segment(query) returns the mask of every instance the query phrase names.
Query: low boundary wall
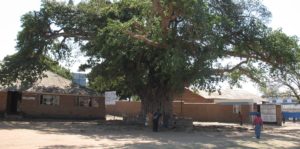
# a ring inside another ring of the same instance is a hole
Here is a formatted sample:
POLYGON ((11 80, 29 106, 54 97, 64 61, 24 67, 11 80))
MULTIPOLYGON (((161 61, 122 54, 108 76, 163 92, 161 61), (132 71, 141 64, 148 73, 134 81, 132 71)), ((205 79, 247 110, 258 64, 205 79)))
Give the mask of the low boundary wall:
MULTIPOLYGON (((217 122, 239 122, 239 118, 238 114, 234 112, 233 105, 222 105, 211 103, 194 103, 176 102, 177 101, 173 102, 173 112, 176 116, 180 117, 189 118, 193 119, 194 121, 217 122)), ((141 107, 141 103, 139 102, 117 101, 115 105, 106 105, 106 113, 108 114, 122 116, 127 116, 132 117, 137 116, 140 112, 141 107)), ((243 119, 244 122, 251 122, 251 118, 249 115, 249 113, 251 109, 251 105, 241 105, 241 112, 243 119)))

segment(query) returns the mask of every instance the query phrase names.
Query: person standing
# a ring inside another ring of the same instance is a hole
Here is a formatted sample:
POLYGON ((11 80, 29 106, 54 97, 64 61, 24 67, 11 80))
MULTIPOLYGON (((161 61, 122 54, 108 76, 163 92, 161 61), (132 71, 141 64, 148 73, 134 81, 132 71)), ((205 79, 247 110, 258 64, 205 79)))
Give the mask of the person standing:
POLYGON ((243 124, 243 117, 240 111, 239 110, 238 115, 240 123, 240 126, 244 125, 243 124))
POLYGON ((158 109, 153 115, 153 130, 154 132, 158 132, 158 127, 159 119, 161 115, 161 114, 158 109))
POLYGON ((285 114, 282 113, 282 123, 285 124, 285 114))
POLYGON ((257 139, 260 139, 261 131, 261 130, 263 127, 263 121, 262 121, 260 113, 258 113, 253 122, 253 124, 255 128, 255 134, 257 139))

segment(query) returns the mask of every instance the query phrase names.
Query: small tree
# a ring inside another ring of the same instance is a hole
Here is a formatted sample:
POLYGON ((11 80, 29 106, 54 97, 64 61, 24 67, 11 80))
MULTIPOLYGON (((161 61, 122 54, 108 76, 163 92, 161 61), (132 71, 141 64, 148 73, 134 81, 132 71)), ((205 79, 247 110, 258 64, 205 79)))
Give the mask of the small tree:
POLYGON ((288 68, 283 70, 274 70, 271 75, 267 75, 270 77, 266 77, 264 84, 264 85, 262 88, 264 93, 268 95, 269 94, 275 94, 273 95, 280 94, 284 94, 289 93, 290 95, 296 97, 300 102, 300 72, 298 67, 294 68, 296 69, 292 69, 288 68), (277 86, 277 91, 273 90, 274 88, 272 87, 277 86), (273 93, 271 92, 267 92, 269 91, 273 91, 273 93), (281 89, 281 91, 278 90, 281 89))

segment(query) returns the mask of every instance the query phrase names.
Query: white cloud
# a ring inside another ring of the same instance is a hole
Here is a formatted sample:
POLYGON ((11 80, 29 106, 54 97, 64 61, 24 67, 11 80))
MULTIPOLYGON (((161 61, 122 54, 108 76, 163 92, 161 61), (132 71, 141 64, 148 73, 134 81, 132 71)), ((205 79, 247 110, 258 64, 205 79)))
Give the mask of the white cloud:
POLYGON ((300 7, 300 1, 298 0, 263 0, 263 4, 265 4, 272 14, 272 22, 271 20, 270 26, 274 29, 282 28, 283 31, 289 35, 295 35, 300 36, 300 30, 299 25, 300 27, 300 22, 299 18, 300 10, 299 5, 300 7))
POLYGON ((5 56, 9 54, 13 54, 15 51, 16 39, 18 31, 20 31, 20 24, 21 26, 20 20, 21 16, 27 12, 34 10, 38 10, 40 6, 40 0, 6 0, 1 2, 0 9, 0 16, 1 20, 0 27, 0 60, 2 60, 5 56))

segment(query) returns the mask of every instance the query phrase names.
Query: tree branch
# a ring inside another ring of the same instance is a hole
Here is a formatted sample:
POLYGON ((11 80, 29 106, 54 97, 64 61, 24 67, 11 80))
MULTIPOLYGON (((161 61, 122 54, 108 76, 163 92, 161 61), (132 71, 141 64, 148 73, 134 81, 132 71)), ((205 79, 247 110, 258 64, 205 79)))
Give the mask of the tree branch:
POLYGON ((228 72, 229 73, 234 71, 238 69, 242 69, 241 65, 242 66, 244 64, 248 63, 249 60, 248 59, 246 60, 241 62, 233 67, 229 69, 228 68, 226 69, 217 69, 215 70, 217 74, 222 74, 228 72))
POLYGON ((165 17, 162 6, 161 5, 160 0, 152 0, 152 7, 153 5, 154 12, 159 13, 157 14, 163 18, 165 17))
POLYGON ((58 33, 49 35, 47 36, 51 39, 54 39, 60 37, 68 38, 72 37, 76 37, 81 39, 84 40, 88 40, 92 38, 93 37, 89 37, 91 36, 87 34, 89 33, 83 33, 77 32, 71 33, 61 32, 63 33, 58 33))
POLYGON ((164 38, 166 36, 169 30, 169 28, 170 22, 176 20, 176 19, 180 14, 181 13, 180 10, 174 10, 174 6, 173 3, 169 3, 168 8, 168 12, 166 12, 165 14, 164 9, 161 4, 160 0, 152 0, 152 6, 154 10, 161 18, 161 27, 164 38))
POLYGON ((300 97, 298 93, 295 88, 291 85, 289 83, 283 82, 283 84, 289 88, 290 88, 290 89, 293 93, 295 97, 299 100, 300 100, 300 97))
POLYGON ((239 68, 239 71, 243 74, 245 75, 252 80, 257 83, 262 84, 262 82, 259 78, 255 78, 252 74, 251 70, 248 70, 244 68, 239 68))
POLYGON ((254 75, 253 77, 252 71, 245 68, 241 67, 243 64, 248 63, 249 60, 248 59, 246 60, 241 62, 233 67, 229 69, 215 69, 216 74, 218 75, 222 75, 227 72, 230 73, 236 70, 238 70, 241 74, 246 76, 252 80, 257 83, 262 84, 261 80, 260 79, 255 77, 254 75))
POLYGON ((142 35, 136 34, 130 31, 125 31, 125 35, 126 34, 133 38, 144 42, 148 45, 158 48, 166 48, 167 46, 168 45, 160 44, 157 42, 153 41, 149 39, 144 35, 142 35))

